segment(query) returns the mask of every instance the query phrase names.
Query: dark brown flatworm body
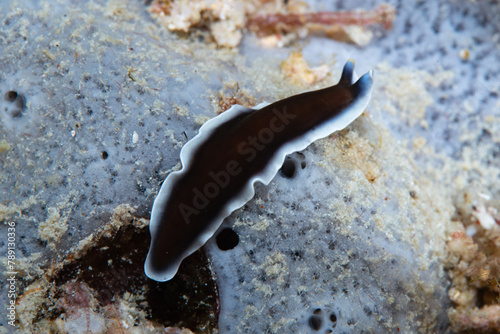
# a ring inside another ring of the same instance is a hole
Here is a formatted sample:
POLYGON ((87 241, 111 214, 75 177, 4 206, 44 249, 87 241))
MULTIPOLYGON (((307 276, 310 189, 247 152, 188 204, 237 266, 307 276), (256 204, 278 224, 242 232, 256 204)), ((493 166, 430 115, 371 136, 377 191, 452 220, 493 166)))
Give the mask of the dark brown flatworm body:
POLYGON ((184 145, 180 154, 182 169, 167 176, 153 204, 150 223, 151 243, 144 270, 149 278, 159 281, 170 280, 176 273, 182 260, 202 246, 216 231, 224 219, 254 196, 254 183, 258 181, 266 185, 270 182, 282 165, 286 155, 304 149, 314 141, 344 128, 361 114, 369 102, 372 85, 372 72, 365 74, 355 84, 353 78, 354 63, 350 60, 345 66, 339 83, 334 86, 289 97, 271 104, 262 104, 252 109, 236 105, 222 114, 208 121, 201 127, 198 135, 184 145))

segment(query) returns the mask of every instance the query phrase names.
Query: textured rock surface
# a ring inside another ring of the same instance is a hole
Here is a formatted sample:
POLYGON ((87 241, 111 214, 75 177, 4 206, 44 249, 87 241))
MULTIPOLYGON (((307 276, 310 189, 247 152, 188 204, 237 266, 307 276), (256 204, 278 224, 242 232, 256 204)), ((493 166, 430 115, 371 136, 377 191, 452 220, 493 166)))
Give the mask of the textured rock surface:
MULTIPOLYGON (((48 266, 65 258, 68 250, 107 222, 117 206, 127 203, 137 208, 137 214, 146 218, 161 181, 178 163, 179 150, 206 120, 216 115, 223 101, 217 92, 234 81, 255 102, 276 100, 305 89, 290 85, 280 71, 281 61, 298 48, 311 65, 332 64, 332 75, 310 89, 334 83, 346 58, 356 59, 358 74, 375 67, 375 91, 367 112, 346 130, 313 144, 303 152, 305 165, 292 178, 279 174, 268 187, 257 186, 255 198, 225 220, 223 227, 230 227, 240 236, 237 247, 221 252, 212 238, 206 248, 217 278, 221 307, 219 327, 220 333, 247 332, 383 332, 443 332, 448 329, 446 279, 442 263, 450 222, 465 190, 476 189, 498 198, 500 189, 499 112, 499 4, 494 1, 417 1, 393 2, 398 14, 392 30, 362 49, 316 37, 285 49, 261 49, 253 36, 246 36, 238 50, 217 49, 189 38, 173 35, 154 24, 141 1, 1 1, 0 5, 0 220, 17 224, 18 286, 25 286, 41 275, 48 266)), ((312 3, 312 10, 332 10, 376 7, 377 1, 312 3)), ((0 255, 7 256, 7 224, 1 224, 0 255)), ((7 281, 2 279, 2 304, 6 305, 7 281)), ((2 317, 3 330, 11 330, 2 317)))

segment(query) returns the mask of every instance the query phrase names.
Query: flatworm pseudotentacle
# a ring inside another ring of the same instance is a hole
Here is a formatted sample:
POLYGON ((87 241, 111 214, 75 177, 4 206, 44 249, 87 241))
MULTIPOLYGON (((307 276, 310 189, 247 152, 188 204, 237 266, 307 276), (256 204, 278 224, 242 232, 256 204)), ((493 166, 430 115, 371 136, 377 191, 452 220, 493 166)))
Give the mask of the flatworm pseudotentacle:
POLYGON ((182 169, 167 175, 153 204, 150 223, 151 243, 145 266, 146 276, 158 281, 170 280, 175 274, 182 260, 202 246, 216 231, 224 219, 254 196, 254 182, 260 182, 267 185, 271 181, 283 164, 286 155, 304 149, 314 141, 344 128, 361 114, 369 102, 372 85, 372 72, 365 74, 355 84, 353 78, 354 61, 347 61, 338 85, 289 97, 271 104, 261 104, 252 109, 235 105, 222 114, 206 122, 195 137, 183 146, 180 156, 182 169))

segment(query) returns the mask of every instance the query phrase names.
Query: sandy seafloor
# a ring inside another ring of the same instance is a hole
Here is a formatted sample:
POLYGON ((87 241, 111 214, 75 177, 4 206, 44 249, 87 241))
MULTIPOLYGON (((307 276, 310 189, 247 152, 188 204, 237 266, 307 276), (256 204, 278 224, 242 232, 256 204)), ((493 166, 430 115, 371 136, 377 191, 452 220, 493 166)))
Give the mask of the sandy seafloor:
MULTIPOLYGON (((500 41, 500 6, 498 1, 387 1, 397 9, 393 30, 378 30, 369 44, 362 47, 312 35, 282 48, 263 48, 254 34, 243 31, 242 44, 231 50, 208 43, 203 29, 178 35, 157 24, 142 1, 19 1, 0 2, 0 222, 0 254, 2 262, 0 333, 163 333, 166 326, 170 332, 221 333, 412 333, 495 332, 500 328, 499 286, 500 276, 498 217, 500 189, 500 41), (206 120, 216 116, 227 101, 253 105, 337 83, 344 62, 354 58, 358 75, 374 68, 373 97, 365 113, 345 130, 311 144, 297 159, 305 163, 292 178, 279 173, 268 186, 256 185, 256 197, 223 221, 222 228, 231 228, 240 238, 236 247, 224 252, 213 238, 183 266, 174 280, 160 284, 146 278, 142 269, 149 242, 147 227, 151 205, 163 179, 179 166, 179 151, 206 120), (329 75, 312 86, 289 81, 281 63, 295 51, 300 53, 311 67, 327 65, 329 75), (16 320, 11 327, 8 317, 11 285, 15 287, 16 320), (15 233, 14 262, 9 264, 9 233, 15 233)), ((380 1, 311 2, 311 10, 373 9, 380 1)))

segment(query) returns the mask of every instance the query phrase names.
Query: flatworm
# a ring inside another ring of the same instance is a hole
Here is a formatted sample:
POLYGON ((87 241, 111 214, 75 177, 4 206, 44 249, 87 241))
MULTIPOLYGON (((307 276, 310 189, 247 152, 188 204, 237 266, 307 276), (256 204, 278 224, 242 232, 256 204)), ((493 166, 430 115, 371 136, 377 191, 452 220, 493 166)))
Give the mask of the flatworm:
POLYGON ((237 105, 205 123, 194 138, 185 144, 180 153, 182 169, 168 175, 160 189, 152 208, 150 224, 151 244, 145 264, 145 273, 150 278, 159 281, 168 281, 175 275, 182 260, 202 246, 216 231, 224 219, 254 197, 254 183, 258 181, 266 185, 272 180, 282 165, 287 154, 304 149, 313 142, 347 126, 363 112, 370 99, 372 84, 372 71, 363 75, 355 84, 353 76, 354 63, 350 60, 346 63, 339 84, 324 89, 303 93, 269 104, 261 104, 252 109, 237 105))

